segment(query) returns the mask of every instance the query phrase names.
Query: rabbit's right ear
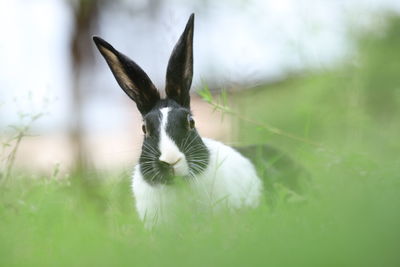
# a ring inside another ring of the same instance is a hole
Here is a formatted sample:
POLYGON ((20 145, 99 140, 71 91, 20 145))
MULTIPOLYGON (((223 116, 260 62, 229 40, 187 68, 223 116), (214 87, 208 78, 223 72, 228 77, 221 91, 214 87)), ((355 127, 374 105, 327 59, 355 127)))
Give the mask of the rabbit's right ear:
POLYGON ((192 14, 189 19, 183 32, 175 46, 170 57, 167 68, 166 83, 166 93, 169 98, 173 99, 183 107, 190 108, 190 96, 189 91, 191 86, 193 73, 193 42, 194 20, 194 14, 192 14))
POLYGON ((148 76, 136 63, 118 51, 108 43, 99 37, 94 36, 93 39, 97 47, 105 59, 120 86, 129 97, 136 103, 139 110, 143 115, 149 112, 160 99, 160 96, 158 91, 148 76))

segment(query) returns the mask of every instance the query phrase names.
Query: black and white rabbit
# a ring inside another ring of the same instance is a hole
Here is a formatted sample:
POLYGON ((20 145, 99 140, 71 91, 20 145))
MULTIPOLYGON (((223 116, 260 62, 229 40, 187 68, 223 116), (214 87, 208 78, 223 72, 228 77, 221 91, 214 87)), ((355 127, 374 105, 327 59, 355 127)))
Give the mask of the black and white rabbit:
POLYGON ((166 99, 161 99, 158 91, 144 71, 133 61, 126 56, 119 52, 108 43, 99 37, 93 37, 95 44, 105 59, 120 86, 125 92, 136 104, 143 117, 143 126, 144 138, 141 155, 138 163, 134 170, 132 187, 138 215, 148 227, 167 219, 171 203, 175 198, 174 180, 181 179, 185 180, 199 200, 217 206, 224 205, 234 209, 242 207, 256 207, 259 203, 262 195, 263 183, 257 175, 255 168, 249 160, 232 148, 217 141, 200 137, 195 127, 195 122, 190 109, 190 98, 189 91, 192 83, 193 67, 193 47, 194 13, 189 18, 185 29, 174 48, 168 63, 166 78, 166 99))

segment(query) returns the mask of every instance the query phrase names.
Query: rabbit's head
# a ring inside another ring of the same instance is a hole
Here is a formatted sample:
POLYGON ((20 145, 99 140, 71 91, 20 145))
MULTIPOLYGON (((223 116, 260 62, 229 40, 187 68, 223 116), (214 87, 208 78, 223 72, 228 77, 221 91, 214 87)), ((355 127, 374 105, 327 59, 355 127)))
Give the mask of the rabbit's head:
POLYGON ((193 45, 194 13, 189 18, 185 29, 174 48, 168 62, 166 78, 166 99, 161 99, 158 91, 146 73, 133 61, 118 51, 108 43, 99 37, 93 37, 95 44, 105 59, 120 86, 124 91, 136 104, 143 117, 142 129, 144 134, 144 139, 139 163, 141 172, 145 180, 151 184, 170 184, 175 176, 188 177, 194 177, 208 166, 209 152, 195 129, 195 123, 190 110, 190 98, 189 91, 191 86, 193 73, 193 45))

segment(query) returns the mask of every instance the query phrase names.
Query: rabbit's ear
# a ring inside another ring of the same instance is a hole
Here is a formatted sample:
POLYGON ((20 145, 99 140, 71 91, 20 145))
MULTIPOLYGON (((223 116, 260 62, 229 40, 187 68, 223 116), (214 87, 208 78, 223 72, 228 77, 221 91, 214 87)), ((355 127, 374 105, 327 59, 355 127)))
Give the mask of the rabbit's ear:
POLYGON ((166 93, 168 97, 174 100, 181 105, 188 108, 190 107, 190 98, 189 91, 191 86, 193 73, 193 41, 194 19, 194 14, 192 14, 189 19, 187 23, 186 27, 179 39, 173 50, 168 63, 166 79, 166 93))
POLYGON ((107 42, 100 38, 95 36, 93 39, 97 47, 105 59, 120 86, 129 97, 134 101, 135 101, 139 110, 143 115, 149 112, 154 106, 160 98, 159 92, 145 72, 133 61, 126 56, 119 52, 107 42))

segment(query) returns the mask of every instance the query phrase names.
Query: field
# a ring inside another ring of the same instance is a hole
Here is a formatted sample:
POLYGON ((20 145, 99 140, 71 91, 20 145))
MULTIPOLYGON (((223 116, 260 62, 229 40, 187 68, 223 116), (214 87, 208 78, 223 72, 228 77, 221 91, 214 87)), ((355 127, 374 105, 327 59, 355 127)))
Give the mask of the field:
POLYGON ((400 89, 399 22, 397 18, 384 36, 363 38, 359 45, 358 64, 344 63, 332 70, 295 75, 286 81, 227 96, 231 109, 246 119, 227 114, 237 119, 237 140, 244 144, 271 144, 288 154, 310 174, 311 179, 304 194, 296 194, 283 187, 276 187, 274 206, 264 203, 256 209, 231 213, 199 213, 182 205, 181 216, 171 225, 166 225, 151 231, 146 230, 135 214, 128 172, 100 173, 93 171, 73 174, 67 179, 59 179, 38 174, 26 174, 17 171, 10 181, 2 185, 0 197, 0 266, 258 266, 400 266, 400 228, 400 141, 400 89), (285 133, 271 133, 268 124, 280 129, 285 133), (301 141, 287 136, 285 132, 305 140, 301 141))

